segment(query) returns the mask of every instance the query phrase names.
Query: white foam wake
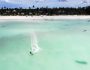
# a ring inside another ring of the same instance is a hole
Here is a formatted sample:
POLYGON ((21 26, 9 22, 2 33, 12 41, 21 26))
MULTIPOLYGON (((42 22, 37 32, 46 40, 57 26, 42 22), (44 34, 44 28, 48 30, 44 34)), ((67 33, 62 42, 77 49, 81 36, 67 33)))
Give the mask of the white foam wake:
POLYGON ((40 51, 40 47, 38 45, 37 37, 34 31, 32 34, 31 32, 31 50, 33 54, 36 53, 38 53, 40 51))

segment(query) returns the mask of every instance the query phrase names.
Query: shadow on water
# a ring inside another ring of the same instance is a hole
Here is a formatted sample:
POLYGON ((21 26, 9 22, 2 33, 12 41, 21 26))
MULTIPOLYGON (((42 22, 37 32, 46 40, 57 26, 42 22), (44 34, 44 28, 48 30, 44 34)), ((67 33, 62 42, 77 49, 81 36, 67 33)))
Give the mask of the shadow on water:
POLYGON ((0 23, 0 28, 2 28, 7 27, 11 25, 11 23, 2 23, 1 25, 0 23))
POLYGON ((1 28, 2 26, 2 28, 7 26, 3 25, 0 25, 1 28))
POLYGON ((84 65, 88 64, 88 62, 80 60, 75 60, 76 63, 81 64, 86 64, 84 65))
POLYGON ((90 22, 90 20, 87 21, 90 22))
POLYGON ((85 29, 81 32, 87 32, 87 30, 85 29))

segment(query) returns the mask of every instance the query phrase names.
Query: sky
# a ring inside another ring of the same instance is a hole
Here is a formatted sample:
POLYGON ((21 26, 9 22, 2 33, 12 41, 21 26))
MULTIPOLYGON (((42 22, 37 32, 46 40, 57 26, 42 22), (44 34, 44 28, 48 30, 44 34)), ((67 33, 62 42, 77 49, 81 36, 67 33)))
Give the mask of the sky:
POLYGON ((90 6, 90 0, 0 0, 0 7, 4 7, 5 6, 9 8, 22 7, 24 8, 31 7, 34 5, 36 7, 48 7, 46 6, 51 7, 79 7, 90 6))

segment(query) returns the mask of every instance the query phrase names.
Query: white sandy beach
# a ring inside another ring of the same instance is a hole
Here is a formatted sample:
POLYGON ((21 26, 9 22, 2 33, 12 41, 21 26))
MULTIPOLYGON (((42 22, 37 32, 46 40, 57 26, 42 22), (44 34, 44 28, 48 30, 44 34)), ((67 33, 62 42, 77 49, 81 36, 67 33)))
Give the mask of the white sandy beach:
POLYGON ((54 16, 46 16, 40 15, 42 16, 0 16, 0 19, 90 19, 90 18, 89 14, 88 16, 83 15, 85 16, 81 15, 83 16, 71 15, 66 15, 54 16))

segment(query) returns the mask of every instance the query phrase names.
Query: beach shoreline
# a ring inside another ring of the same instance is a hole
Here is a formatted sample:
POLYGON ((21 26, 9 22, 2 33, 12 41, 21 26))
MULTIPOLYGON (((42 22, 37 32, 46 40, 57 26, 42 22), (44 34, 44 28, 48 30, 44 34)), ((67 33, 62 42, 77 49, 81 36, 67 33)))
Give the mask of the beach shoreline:
POLYGON ((90 16, 88 15, 79 15, 81 16, 75 15, 65 15, 53 16, 48 16, 43 15, 39 16, 0 16, 0 20, 3 19, 37 19, 35 20, 42 19, 90 19, 90 16))

